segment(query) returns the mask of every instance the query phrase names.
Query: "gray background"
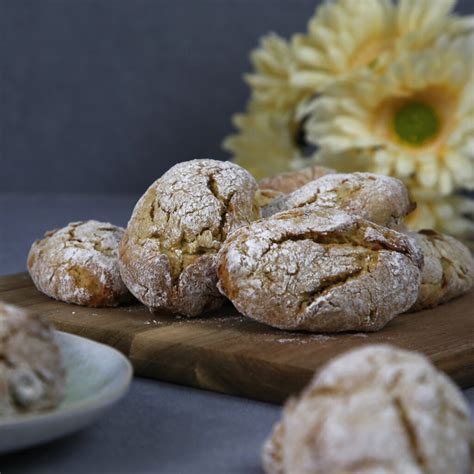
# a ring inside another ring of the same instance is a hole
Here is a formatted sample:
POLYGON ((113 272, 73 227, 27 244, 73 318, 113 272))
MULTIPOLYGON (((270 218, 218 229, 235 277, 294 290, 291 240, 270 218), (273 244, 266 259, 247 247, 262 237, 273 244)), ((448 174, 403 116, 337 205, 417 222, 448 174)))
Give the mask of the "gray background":
MULTIPOLYGON (((248 91, 241 79, 242 73, 249 70, 248 52, 257 45, 259 36, 271 30, 287 37, 293 32, 303 31, 318 1, 306 0, 0 0, 0 191, 85 192, 140 192, 173 163, 194 158, 212 157, 221 159, 226 157, 220 146, 223 137, 232 130, 229 119, 232 113, 243 109, 248 91)), ((470 0, 460 0, 458 12, 474 13, 474 3, 470 0)))

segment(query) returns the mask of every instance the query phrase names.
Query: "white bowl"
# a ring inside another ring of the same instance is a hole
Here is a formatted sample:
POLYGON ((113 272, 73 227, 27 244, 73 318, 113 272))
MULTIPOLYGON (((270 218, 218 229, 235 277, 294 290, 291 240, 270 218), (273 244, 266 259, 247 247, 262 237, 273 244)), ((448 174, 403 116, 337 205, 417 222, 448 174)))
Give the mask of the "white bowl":
POLYGON ((60 347, 67 374, 65 399, 59 407, 51 411, 40 413, 16 416, 0 420, 0 454, 46 442, 66 435, 85 427, 96 419, 107 409, 121 398, 126 392, 130 384, 133 371, 128 359, 115 349, 88 339, 61 332, 56 332, 57 341, 60 347))

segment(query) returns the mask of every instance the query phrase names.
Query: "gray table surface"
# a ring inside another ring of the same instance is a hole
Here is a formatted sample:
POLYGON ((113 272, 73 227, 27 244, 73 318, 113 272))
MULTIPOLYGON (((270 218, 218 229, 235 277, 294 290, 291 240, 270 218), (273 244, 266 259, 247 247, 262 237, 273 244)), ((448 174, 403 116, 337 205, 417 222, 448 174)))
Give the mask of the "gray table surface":
MULTIPOLYGON (((78 433, 43 446, 0 457, 0 474, 27 473, 161 473, 165 474, 192 473, 260 473, 259 451, 263 441, 280 415, 280 407, 245 399, 237 398, 136 377, 128 394, 103 417, 93 425, 78 433)), ((138 196, 17 194, 0 194, 0 275, 24 271, 27 252, 33 240, 40 237, 46 230, 62 226, 71 221, 95 218, 124 226, 138 196)), ((464 391, 474 413, 474 387, 464 391)))

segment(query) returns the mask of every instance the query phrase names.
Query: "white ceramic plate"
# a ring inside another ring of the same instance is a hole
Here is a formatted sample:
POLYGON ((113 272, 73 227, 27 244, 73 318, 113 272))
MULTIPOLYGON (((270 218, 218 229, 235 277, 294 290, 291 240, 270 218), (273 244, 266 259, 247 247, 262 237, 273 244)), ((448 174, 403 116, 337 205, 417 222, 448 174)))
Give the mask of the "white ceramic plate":
POLYGON ((62 354, 67 373, 66 390, 65 398, 62 404, 55 410, 38 414, 24 415, 6 419, 0 421, 0 454, 46 442, 81 429, 96 419, 105 410, 117 401, 127 392, 132 376, 132 368, 128 360, 118 351, 108 346, 84 338, 61 332, 56 332, 57 338, 62 354))

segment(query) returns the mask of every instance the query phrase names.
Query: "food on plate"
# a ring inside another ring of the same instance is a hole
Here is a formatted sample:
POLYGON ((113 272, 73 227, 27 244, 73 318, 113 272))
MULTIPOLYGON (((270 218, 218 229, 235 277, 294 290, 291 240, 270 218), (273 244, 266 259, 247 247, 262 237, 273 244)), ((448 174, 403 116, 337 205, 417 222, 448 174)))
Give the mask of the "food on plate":
POLYGON ((60 404, 63 398, 65 383, 65 372, 62 364, 60 352, 55 340, 52 328, 45 318, 37 314, 18 307, 0 302, 0 418, 16 415, 53 409, 60 404))

